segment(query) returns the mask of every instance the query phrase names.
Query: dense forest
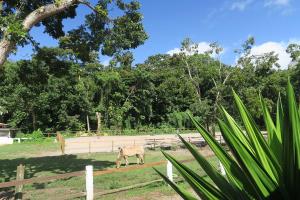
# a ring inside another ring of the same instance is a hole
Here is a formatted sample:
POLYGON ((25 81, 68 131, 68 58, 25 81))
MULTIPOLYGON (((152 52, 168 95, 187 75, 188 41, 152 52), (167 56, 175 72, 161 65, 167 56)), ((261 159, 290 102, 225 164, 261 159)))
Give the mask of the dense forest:
POLYGON ((273 52, 257 56, 251 54, 251 48, 254 44, 254 38, 249 38, 237 52, 240 57, 234 66, 224 64, 219 59, 222 49, 218 43, 211 43, 211 50, 200 55, 196 50, 196 44, 189 39, 183 41, 180 53, 171 55, 167 54, 160 54, 151 56, 143 63, 133 65, 134 59, 132 53, 128 51, 115 55, 107 66, 101 65, 96 56, 88 62, 83 62, 74 52, 60 48, 41 48, 34 54, 30 60, 8 61, 0 74, 0 121, 8 123, 25 131, 40 129, 46 131, 69 130, 87 130, 87 116, 92 130, 107 128, 123 130, 132 128, 169 126, 177 128, 190 128, 191 124, 186 113, 188 111, 195 115, 200 122, 213 129, 216 120, 219 116, 218 108, 221 104, 232 114, 236 114, 232 93, 232 89, 239 94, 258 123, 262 124, 262 113, 260 106, 260 95, 265 99, 271 111, 275 111, 276 102, 279 94, 284 95, 284 90, 289 76, 292 81, 299 95, 300 67, 299 59, 300 53, 300 46, 291 43, 286 51, 291 54, 292 62, 286 70, 277 64, 278 58, 273 52))
POLYGON ((22 0, 20 1, 0 1, 0 26, 5 28, 0 28, 0 121, 27 132, 39 129, 51 132, 62 130, 93 130, 112 129, 116 130, 137 129, 144 127, 156 127, 192 128, 192 126, 186 113, 191 112, 200 122, 213 131, 218 114, 219 106, 223 106, 232 114, 236 114, 232 94, 233 90, 240 95, 257 122, 261 125, 263 120, 260 108, 260 96, 265 99, 273 115, 278 95, 284 95, 284 89, 289 76, 299 95, 300 45, 290 44, 286 50, 293 60, 288 67, 278 65, 278 56, 273 52, 260 55, 252 55, 251 50, 255 43, 253 36, 247 39, 236 52, 237 64, 229 65, 220 62, 223 49, 217 42, 211 43, 208 51, 199 54, 197 44, 189 39, 184 39, 179 54, 160 54, 151 56, 142 63, 136 64, 131 50, 143 44, 148 37, 143 25, 143 18, 138 1, 116 1, 98 0, 93 4, 88 1, 72 0, 40 0, 30 1, 22 0), (58 42, 58 47, 41 47, 29 31, 35 27, 42 27, 43 31, 58 42), (7 61, 8 57, 20 47, 31 43, 35 53, 28 60, 7 61), (64 29, 64 20, 76 18, 79 5, 83 6, 88 10, 80 24, 69 30, 64 29), (101 64, 102 55, 112 58, 108 65, 101 64))

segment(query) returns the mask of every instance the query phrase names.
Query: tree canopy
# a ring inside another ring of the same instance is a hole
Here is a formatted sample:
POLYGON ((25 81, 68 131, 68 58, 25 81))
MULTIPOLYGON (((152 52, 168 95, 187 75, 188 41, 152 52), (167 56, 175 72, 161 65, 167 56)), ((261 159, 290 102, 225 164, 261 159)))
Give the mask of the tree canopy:
MULTIPOLYGON (((134 64, 134 56, 130 50, 139 46, 148 38, 142 23, 142 16, 140 12, 140 3, 136 1, 108 0, 97 0, 94 5, 85 0, 22 0, 18 1, 0 1, 0 66, 4 64, 4 68, 0 67, 0 120, 27 131, 39 129, 48 131, 67 130, 80 130, 89 129, 85 122, 89 119, 92 129, 99 129, 103 127, 122 130, 128 128, 172 126, 178 128, 188 128, 192 126, 186 114, 188 110, 192 112, 200 122, 213 131, 218 117, 218 105, 223 104, 230 112, 234 113, 233 100, 231 94, 232 87, 244 100, 258 124, 262 121, 262 115, 258 93, 264 97, 273 115, 278 94, 285 95, 283 91, 288 75, 295 85, 299 84, 299 67, 300 47, 296 44, 290 44, 286 50, 293 60, 288 69, 282 69, 278 62, 278 56, 273 52, 260 55, 252 55, 251 50, 255 43, 255 39, 251 37, 246 40, 236 52, 239 58, 236 64, 231 66, 221 62, 220 58, 223 48, 216 42, 211 43, 209 50, 201 54, 197 50, 197 44, 190 39, 184 39, 179 53, 171 55, 167 54, 150 55, 144 63, 134 64), (45 32, 58 41, 58 47, 41 47, 30 34, 30 29, 35 26, 42 26, 45 32), (16 50, 17 46, 22 46, 30 43, 34 46, 35 52, 30 60, 20 60, 16 62, 5 62, 9 54, 16 50), (90 11, 85 17, 85 21, 72 30, 64 30, 64 19, 76 18, 79 5, 86 6, 90 11), (106 55, 113 58, 106 67, 99 62, 99 55, 106 55), (112 8, 118 13, 113 14, 112 8)), ((300 90, 296 88, 296 93, 300 94, 300 90)))
POLYGON ((60 48, 71 50, 76 54, 76 58, 83 62, 89 62, 98 57, 98 52, 104 55, 110 56, 128 49, 135 48, 144 42, 148 37, 144 30, 142 23, 142 16, 139 12, 140 7, 140 3, 136 1, 131 1, 126 3, 121 0, 98 0, 94 6, 86 0, 35 0, 31 1, 23 0, 18 1, 0 1, 0 65, 1 67, 11 52, 16 50, 17 45, 23 46, 31 42, 36 48, 38 45, 28 31, 33 27, 43 25, 45 32, 55 39, 58 39, 60 48), (72 30, 64 31, 63 20, 69 18, 75 18, 77 14, 78 5, 85 5, 92 11, 86 15, 84 23, 72 30), (112 7, 119 10, 117 16, 113 16, 111 12, 112 7))
MULTIPOLYGON (((229 66, 220 61, 216 52, 222 49, 217 43, 211 43, 211 50, 202 54, 195 52, 186 53, 187 49, 192 49, 193 41, 183 42, 182 52, 174 55, 162 54, 150 56, 145 62, 135 65, 133 63, 133 55, 129 52, 120 53, 114 56, 109 65, 105 66, 94 60, 90 62, 78 62, 81 56, 72 50, 58 47, 54 48, 40 48, 33 56, 31 60, 21 60, 17 62, 7 62, 0 79, 1 113, 0 120, 25 130, 34 130, 39 128, 46 131, 69 130, 86 130, 86 116, 89 116, 92 129, 96 129, 101 114, 100 123, 102 127, 117 129, 121 130, 129 128, 170 126, 177 128, 191 128, 191 123, 185 111, 192 111, 198 121, 213 129, 218 116, 218 105, 223 105, 230 113, 236 113, 231 93, 232 88, 239 94, 249 108, 257 123, 262 125, 262 113, 258 94, 262 95, 274 116, 278 94, 285 95, 284 90, 288 75, 295 85, 299 85, 299 63, 295 62, 289 69, 280 69, 277 63, 278 59, 276 54, 270 53, 259 56, 251 56, 248 52, 252 45, 242 44, 241 55, 236 66, 229 66)), ((289 47, 286 51, 291 51, 289 47)), ((296 93, 300 93, 297 88, 296 93)))

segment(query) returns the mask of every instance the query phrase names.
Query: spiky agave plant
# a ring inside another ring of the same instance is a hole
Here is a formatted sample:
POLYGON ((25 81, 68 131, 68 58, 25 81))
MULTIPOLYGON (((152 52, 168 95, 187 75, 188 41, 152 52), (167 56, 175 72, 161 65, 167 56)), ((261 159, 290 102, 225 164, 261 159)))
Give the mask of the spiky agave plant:
MULTIPOLYGON (((236 93, 232 92, 243 124, 243 128, 229 115, 223 107, 219 107, 224 118, 217 120, 222 134, 231 152, 229 153, 214 139, 208 131, 191 116, 191 119, 198 130, 225 168, 226 176, 224 176, 201 155, 194 146, 187 142, 181 137, 180 138, 199 164, 211 179, 213 183, 209 182, 185 165, 179 162, 172 156, 164 152, 165 157, 169 160, 196 193, 202 199, 217 200, 224 199, 228 200, 257 199, 263 200, 268 199, 300 199, 300 111, 297 106, 294 91, 289 81, 286 92, 286 99, 282 102, 279 96, 277 107, 276 122, 273 121, 263 99, 261 97, 261 103, 264 119, 268 134, 268 139, 265 140, 261 132, 243 103, 236 93)), ((168 178, 160 172, 156 170, 165 180, 182 198, 190 200, 197 199, 193 195, 174 183, 168 180, 168 178)))

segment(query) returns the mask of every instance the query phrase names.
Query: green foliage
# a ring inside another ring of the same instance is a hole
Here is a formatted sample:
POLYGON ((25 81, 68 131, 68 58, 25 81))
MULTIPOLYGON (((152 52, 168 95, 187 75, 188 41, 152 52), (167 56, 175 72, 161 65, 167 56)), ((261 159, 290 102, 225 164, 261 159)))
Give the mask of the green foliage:
POLYGON ((176 128, 181 128, 179 129, 186 127, 190 127, 191 123, 191 122, 187 114, 185 113, 187 112, 173 112, 168 115, 168 120, 170 124, 171 125, 176 128))
POLYGON ((55 0, 54 2, 56 6, 62 5, 61 4, 63 0, 55 0))
MULTIPOLYGON (((139 10, 141 5, 136 1, 130 1, 125 3, 121 0, 115 1, 109 1, 97 0, 95 6, 87 1, 83 1, 85 5, 90 4, 85 8, 89 11, 85 16, 84 22, 76 28, 71 30, 66 33, 63 29, 63 21, 68 18, 75 18, 77 14, 77 9, 81 2, 74 1, 74 5, 67 8, 62 12, 48 16, 40 22, 33 25, 38 26, 42 24, 45 28, 44 32, 48 34, 55 39, 58 39, 60 47, 66 49, 73 51, 81 62, 94 62, 97 58, 99 53, 106 55, 112 56, 117 53, 137 47, 142 44, 148 37, 142 24, 142 16, 139 10), (112 5, 118 13, 117 18, 110 14, 112 5)), ((0 40, 5 38, 19 45, 24 45, 31 42, 38 46, 31 37, 28 32, 23 26, 25 18, 39 8, 42 10, 47 9, 46 5, 53 3, 55 6, 59 6, 64 2, 60 0, 51 1, 47 0, 35 0, 31 1, 23 0, 18 1, 1 1, 0 34, 0 40)))
POLYGON ((44 138, 43 132, 39 129, 34 131, 30 134, 30 138, 32 139, 32 141, 38 142, 43 140, 44 138))
MULTIPOLYGON (((188 109, 195 116, 197 121, 213 131, 217 123, 217 118, 221 116, 217 111, 217 105, 222 104, 235 118, 237 113, 234 104, 234 99, 230 96, 231 88, 243 99, 255 121, 262 128, 264 127, 262 110, 260 104, 259 92, 263 96, 271 116, 275 116, 277 96, 279 92, 284 95, 285 82, 289 75, 294 85, 299 85, 300 66, 295 60, 293 68, 283 70, 275 68, 277 60, 276 55, 270 53, 259 57, 243 56, 237 67, 228 66, 220 62, 217 55, 223 49, 216 43, 211 43, 211 50, 203 54, 192 53, 188 54, 183 53, 172 55, 157 55, 151 56, 142 64, 133 65, 133 56, 131 52, 118 52, 112 59, 108 66, 104 66, 97 61, 97 56, 88 53, 90 46, 78 45, 81 55, 70 49, 66 50, 59 48, 40 48, 33 56, 31 60, 6 63, 4 71, 0 75, 0 121, 29 132, 39 128, 44 131, 53 132, 64 130, 77 131, 83 131, 87 129, 86 120, 89 115, 91 129, 96 131, 98 122, 95 113, 101 113, 101 130, 114 129, 119 134, 136 134, 132 129, 159 129, 163 130, 167 127, 172 129, 191 128, 191 122, 185 113, 188 109), (87 59, 93 57, 92 62, 82 62, 83 56, 87 59), (212 54, 216 54, 215 60, 212 54)), ((195 44, 187 39, 184 44, 184 49, 192 52, 195 44)), ((75 39, 65 36, 65 40, 80 42, 79 38, 75 39)), ((242 51, 248 51, 251 46, 251 40, 247 48, 242 51)), ((296 95, 300 94, 299 87, 296 87, 296 95)), ((155 131, 149 130, 151 134, 155 131)))
POLYGON ((26 138, 28 136, 22 132, 18 132, 16 135, 16 138, 26 138))
MULTIPOLYGON (((191 116, 195 126, 211 148, 225 168, 226 176, 221 175, 219 171, 215 168, 199 153, 195 147, 180 137, 182 141, 203 169, 211 179, 214 184, 209 183, 195 172, 185 165, 179 162, 169 154, 165 153, 166 158, 172 162, 175 167, 185 179, 201 199, 300 199, 300 194, 298 188, 300 177, 300 115, 294 92, 290 82, 288 82, 285 101, 282 103, 280 98, 278 98, 276 120, 273 120, 267 107, 264 100, 260 98, 265 123, 268 133, 268 140, 266 141, 253 119, 251 115, 237 94, 233 92, 236 105, 238 109, 245 132, 231 116, 227 112, 223 107, 220 108, 223 118, 218 120, 219 125, 222 135, 231 151, 231 154, 225 151, 221 145, 214 139, 207 130, 191 116)), ((167 180, 166 176, 159 172, 159 174, 185 199, 195 199, 192 195, 188 193, 180 187, 167 180)))
POLYGON ((293 61, 295 62, 296 61, 300 61, 298 60, 300 56, 300 45, 298 44, 289 44, 289 46, 287 48, 286 52, 290 54, 293 61))

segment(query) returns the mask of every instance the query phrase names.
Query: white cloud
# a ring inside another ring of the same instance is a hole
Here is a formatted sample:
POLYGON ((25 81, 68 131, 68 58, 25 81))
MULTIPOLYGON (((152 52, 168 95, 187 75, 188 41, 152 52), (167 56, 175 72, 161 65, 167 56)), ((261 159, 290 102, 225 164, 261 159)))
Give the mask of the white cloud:
POLYGON ((277 42, 271 41, 263 43, 262 44, 253 46, 252 50, 251 51, 251 55, 261 55, 266 53, 275 52, 278 56, 278 64, 282 67, 280 68, 286 69, 291 62, 291 60, 290 56, 286 51, 287 46, 292 43, 295 43, 300 44, 300 41, 295 39, 292 39, 287 42, 277 42))
MULTIPOLYGON (((197 48, 191 53, 188 54, 192 54, 196 52, 196 51, 200 54, 202 54, 211 49, 211 47, 210 47, 208 42, 201 42, 197 44, 197 48)), ((167 51, 167 54, 171 55, 180 53, 181 52, 180 48, 174 48, 174 49, 167 51)), ((185 53, 187 53, 186 51, 185 53)))
POLYGON ((269 8, 275 12, 277 13, 278 11, 283 15, 289 15, 295 12, 295 8, 291 5, 291 0, 265 0, 264 5, 264 6, 269 8))
POLYGON ((266 0, 265 2, 265 6, 288 6, 290 2, 290 0, 266 0))
POLYGON ((238 0, 240 1, 236 1, 232 3, 230 9, 233 10, 237 10, 241 11, 246 10, 244 9, 254 1, 252 0, 238 0))
POLYGON ((291 62, 291 60, 290 56, 286 52, 287 43, 281 42, 267 42, 260 45, 252 47, 251 54, 254 55, 261 55, 265 53, 275 52, 275 54, 278 54, 278 59, 279 57, 278 63, 283 68, 287 68, 289 63, 291 62))

